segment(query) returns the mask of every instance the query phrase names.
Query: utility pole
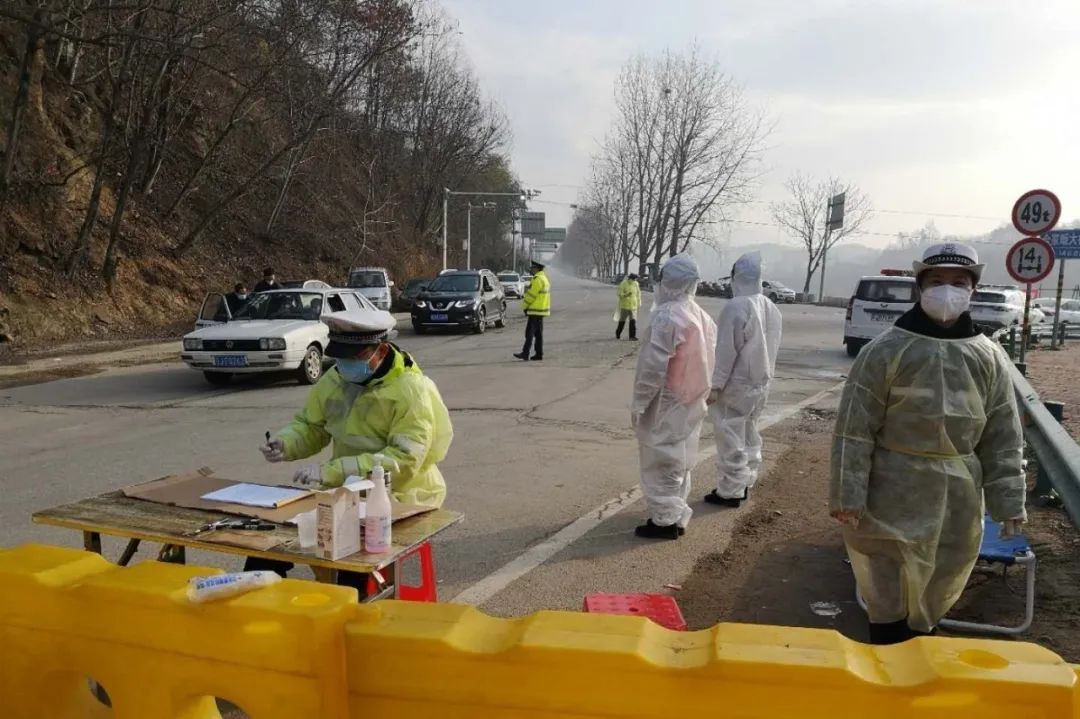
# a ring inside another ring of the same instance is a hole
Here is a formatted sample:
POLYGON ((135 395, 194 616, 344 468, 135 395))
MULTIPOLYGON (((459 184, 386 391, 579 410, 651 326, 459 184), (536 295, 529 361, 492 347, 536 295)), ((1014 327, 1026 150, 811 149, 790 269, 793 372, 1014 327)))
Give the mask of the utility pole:
POLYGON ((449 188, 444 188, 443 206, 442 249, 442 269, 447 270, 447 227, 448 203, 450 192, 449 188))
POLYGON ((517 229, 518 209, 513 207, 512 212, 511 239, 512 241, 512 262, 511 267, 512 271, 517 271, 517 229))

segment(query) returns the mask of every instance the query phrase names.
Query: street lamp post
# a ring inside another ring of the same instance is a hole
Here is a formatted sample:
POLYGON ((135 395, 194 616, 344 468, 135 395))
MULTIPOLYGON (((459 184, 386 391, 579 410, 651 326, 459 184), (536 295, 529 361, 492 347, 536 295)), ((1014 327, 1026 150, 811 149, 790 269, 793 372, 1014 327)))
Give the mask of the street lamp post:
POLYGON ((447 235, 448 229, 447 225, 448 207, 449 198, 454 195, 463 196, 494 197, 517 197, 523 203, 541 194, 541 190, 527 189, 517 192, 496 192, 474 191, 454 191, 444 187, 442 239, 443 270, 447 269, 448 252, 447 235))
POLYGON ((492 209, 496 207, 495 202, 485 202, 478 205, 473 205, 470 201, 467 211, 467 233, 466 246, 467 256, 466 269, 471 270, 471 214, 474 209, 492 209))

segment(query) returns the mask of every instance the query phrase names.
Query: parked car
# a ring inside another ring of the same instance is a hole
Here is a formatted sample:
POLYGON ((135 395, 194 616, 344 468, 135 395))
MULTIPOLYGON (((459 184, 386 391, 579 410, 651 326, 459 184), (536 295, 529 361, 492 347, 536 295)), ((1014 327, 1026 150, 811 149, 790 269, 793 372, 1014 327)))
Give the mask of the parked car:
POLYGON ((526 291, 531 284, 533 277, 530 273, 521 274, 521 278, 526 291))
POLYGON ((455 271, 441 274, 420 293, 411 311, 412 323, 417 334, 422 334, 433 328, 468 328, 477 333, 484 333, 490 323, 499 328, 504 328, 507 308, 505 293, 497 277, 489 270, 455 271))
POLYGON ((507 297, 512 297, 519 298, 523 297, 526 287, 521 275, 515 272, 505 271, 498 274, 497 278, 501 284, 507 297))
POLYGON ((1055 315, 1060 314, 1059 322, 1063 324, 1080 325, 1080 299, 1062 299, 1060 311, 1057 309, 1056 298, 1051 297, 1047 298, 1040 298, 1033 301, 1033 305, 1041 310, 1046 317, 1046 322, 1053 323, 1055 315))
POLYGON ((899 317, 914 307, 916 300, 916 278, 898 273, 862 277, 849 301, 846 315, 843 340, 849 356, 855 357, 867 343, 891 327, 899 317))
POLYGON ((407 281, 397 299, 398 306, 401 311, 410 311, 412 307, 419 295, 433 280, 432 278, 415 278, 407 281))
MULTIPOLYGON (((1022 325, 1024 319, 1025 293, 1017 289, 989 289, 981 285, 973 294, 970 309, 972 320, 988 334, 1013 325, 1022 325)), ((1032 324, 1046 323, 1047 317, 1034 303, 1030 309, 1030 320, 1032 324)))
POLYGON ((796 300, 796 292, 776 281, 762 280, 763 293, 775 303, 794 303, 796 300))
POLYGON ((377 267, 362 267, 350 269, 347 286, 357 290, 366 297, 379 309, 387 311, 391 310, 393 303, 391 291, 394 284, 385 268, 377 267))
POLYGON ((324 352, 328 342, 328 328, 320 319, 330 312, 362 309, 380 311, 356 290, 332 288, 325 286, 274 290, 254 295, 235 315, 231 315, 223 294, 213 292, 205 297, 196 324, 198 329, 184 336, 181 358, 192 369, 201 370, 209 383, 216 385, 227 385, 235 374, 292 371, 303 384, 313 384, 319 380, 326 364, 324 352))

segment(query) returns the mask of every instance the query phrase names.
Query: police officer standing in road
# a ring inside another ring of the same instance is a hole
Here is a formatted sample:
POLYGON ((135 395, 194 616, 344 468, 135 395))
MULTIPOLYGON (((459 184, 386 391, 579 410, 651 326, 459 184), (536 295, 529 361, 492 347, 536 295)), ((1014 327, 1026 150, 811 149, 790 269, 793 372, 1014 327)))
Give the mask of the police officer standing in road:
POLYGON ((533 278, 522 300, 522 306, 527 317, 525 340, 522 352, 514 355, 517 359, 538 361, 543 360, 543 324, 544 318, 550 316, 550 283, 545 273, 545 265, 535 260, 531 262, 533 278), (535 340, 535 353, 530 357, 530 353, 535 340))

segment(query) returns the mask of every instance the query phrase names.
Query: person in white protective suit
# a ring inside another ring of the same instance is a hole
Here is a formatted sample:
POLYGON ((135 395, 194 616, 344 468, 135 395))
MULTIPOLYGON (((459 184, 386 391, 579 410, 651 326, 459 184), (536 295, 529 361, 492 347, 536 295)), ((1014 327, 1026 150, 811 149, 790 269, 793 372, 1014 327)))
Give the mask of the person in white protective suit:
POLYGON ((738 509, 756 482, 762 459, 762 440, 757 425, 767 401, 770 382, 774 374, 781 337, 782 317, 775 304, 762 294, 762 263, 760 252, 750 252, 739 257, 732 269, 732 297, 719 315, 712 386, 708 402, 714 427, 718 464, 717 487, 704 497, 705 502, 738 509))
POLYGON ((1003 349, 976 329, 967 310, 983 269, 973 248, 947 242, 929 248, 914 265, 920 301, 888 330, 862 349, 851 370, 841 400, 832 448, 829 503, 832 516, 842 522, 845 541, 859 591, 867 604, 871 644, 895 644, 932 631, 961 595, 978 556, 982 540, 984 507, 995 521, 1003 522, 1002 536, 1014 536, 1025 519, 1025 478, 1021 468, 1023 440, 1010 374, 1010 362, 1003 349))
POLYGON ((668 260, 662 268, 648 327, 644 333, 637 363, 631 413, 631 422, 639 442, 642 491, 646 501, 648 520, 634 531, 639 537, 677 539, 684 532, 692 513, 686 501, 691 485, 691 472, 695 462, 713 366, 713 349, 716 339, 716 325, 694 299, 700 276, 697 264, 689 255, 681 254, 668 260))

